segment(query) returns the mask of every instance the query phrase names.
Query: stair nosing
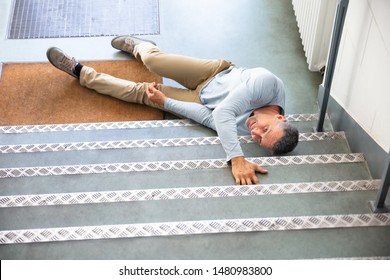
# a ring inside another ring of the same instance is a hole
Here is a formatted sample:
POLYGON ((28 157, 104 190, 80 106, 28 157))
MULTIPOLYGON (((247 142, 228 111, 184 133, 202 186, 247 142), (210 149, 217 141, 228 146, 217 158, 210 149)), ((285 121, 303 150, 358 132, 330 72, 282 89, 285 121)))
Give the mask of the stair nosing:
MULTIPOLYGON (((207 145, 220 145, 221 143, 219 137, 185 137, 181 138, 172 138, 150 139, 124 140, 93 141, 79 142, 65 142, 45 143, 41 143, 0 145, 0 154, 13 153, 28 153, 47 152, 70 151, 96 150, 115 149, 143 148, 160 147, 198 146, 207 145)), ((314 141, 320 141, 341 139, 345 139, 345 132, 319 132, 315 133, 299 133, 299 142, 314 141)), ((239 141, 246 144, 255 143, 250 135, 238 137, 239 141)))
MULTIPOLYGON (((152 128, 157 127, 186 126, 199 126, 200 124, 188 119, 174 119, 170 120, 160 120, 138 121, 114 122, 85 123, 57 124, 24 125, 6 126, 0 126, 0 134, 30 133, 49 132, 53 132, 87 130, 93 130, 126 129, 152 128)), ((310 121, 314 121, 318 120, 318 114, 291 114, 286 116, 289 121, 293 122, 310 121)))
POLYGON ((253 196, 276 195, 339 192, 367 191, 378 190, 382 180, 347 180, 345 181, 332 181, 310 182, 261 184, 257 185, 239 186, 235 185, 217 186, 184 187, 164 188, 159 188, 124 190, 100 191, 91 191, 67 193, 26 194, 20 195, 16 195, 0 196, 0 208, 23 207, 48 206, 84 204, 114 203, 123 202, 148 201, 166 200, 189 199, 216 198, 253 196))
MULTIPOLYGON (((226 168, 229 166, 226 159, 205 159, 203 160, 184 160, 162 161, 139 162, 111 163, 96 164, 74 165, 44 166, 21 167, 9 168, 0 168, 0 178, 10 178, 40 176, 67 175, 90 174, 132 172, 158 171, 179 170, 214 169, 226 168)), ((286 156, 258 157, 247 158, 247 160, 252 162, 261 166, 276 166, 314 164, 354 163, 361 162, 365 162, 365 156, 361 153, 344 153, 340 154, 324 154, 308 155, 286 156)))
POLYGON ((338 228, 390 226, 390 213, 362 213, 358 214, 319 215, 309 216, 298 216, 236 219, 206 220, 168 222, 125 224, 86 226, 28 229, 0 231, 0 245, 10 244, 53 242, 83 240, 130 238, 170 236, 189 235, 231 233, 252 232, 275 231, 305 230, 320 229, 333 229, 338 228))

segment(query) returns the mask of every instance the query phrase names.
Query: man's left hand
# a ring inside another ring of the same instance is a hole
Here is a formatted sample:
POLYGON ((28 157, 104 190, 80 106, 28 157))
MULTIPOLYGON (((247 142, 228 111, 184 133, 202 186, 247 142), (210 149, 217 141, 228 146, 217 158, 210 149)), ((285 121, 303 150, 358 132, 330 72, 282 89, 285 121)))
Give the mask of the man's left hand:
POLYGON ((256 171, 262 174, 265 174, 269 172, 265 169, 255 164, 248 161, 242 156, 239 157, 234 158, 231 160, 232 166, 232 173, 235 179, 236 184, 239 185, 245 185, 258 184, 259 180, 256 175, 256 171))

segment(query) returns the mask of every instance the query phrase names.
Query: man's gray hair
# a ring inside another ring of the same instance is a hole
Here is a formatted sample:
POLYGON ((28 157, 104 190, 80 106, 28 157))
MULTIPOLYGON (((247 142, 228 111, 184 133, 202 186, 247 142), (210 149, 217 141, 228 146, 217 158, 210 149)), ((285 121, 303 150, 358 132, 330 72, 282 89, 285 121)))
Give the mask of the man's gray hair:
POLYGON ((284 154, 290 152, 295 149, 298 143, 299 138, 299 134, 298 129, 287 122, 282 123, 278 125, 284 130, 284 135, 273 145, 272 150, 275 155, 279 155, 284 154))

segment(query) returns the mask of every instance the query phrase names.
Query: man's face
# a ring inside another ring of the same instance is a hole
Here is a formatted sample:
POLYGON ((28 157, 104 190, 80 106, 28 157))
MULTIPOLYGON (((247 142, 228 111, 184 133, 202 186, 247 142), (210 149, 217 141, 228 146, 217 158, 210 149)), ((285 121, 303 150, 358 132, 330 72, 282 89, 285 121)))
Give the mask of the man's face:
POLYGON ((284 130, 278 125, 282 122, 286 122, 288 120, 282 115, 276 115, 272 116, 264 115, 255 115, 248 118, 246 122, 246 126, 247 126, 251 134, 253 140, 261 146, 267 149, 272 151, 273 146, 284 134, 284 130))

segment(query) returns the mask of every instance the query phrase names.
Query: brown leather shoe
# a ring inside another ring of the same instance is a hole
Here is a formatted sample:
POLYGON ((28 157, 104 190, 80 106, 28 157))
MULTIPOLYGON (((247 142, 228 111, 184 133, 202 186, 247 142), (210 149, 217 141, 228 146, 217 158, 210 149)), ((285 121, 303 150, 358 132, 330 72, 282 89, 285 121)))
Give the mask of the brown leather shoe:
POLYGON ((156 43, 152 41, 138 38, 126 35, 122 35, 124 36, 119 36, 112 39, 111 44, 113 48, 132 54, 133 54, 134 48, 137 45, 144 42, 152 43, 152 44, 156 45, 156 43))

